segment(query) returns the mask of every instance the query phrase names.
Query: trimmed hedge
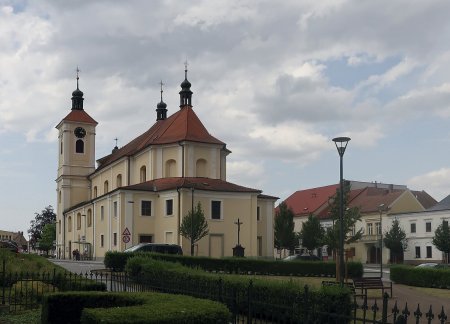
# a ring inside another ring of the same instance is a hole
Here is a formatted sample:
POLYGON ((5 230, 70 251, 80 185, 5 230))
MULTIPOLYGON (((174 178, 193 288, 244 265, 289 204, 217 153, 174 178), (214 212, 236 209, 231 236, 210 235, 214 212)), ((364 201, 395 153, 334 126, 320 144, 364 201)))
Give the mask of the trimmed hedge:
POLYGON ((210 273, 185 267, 179 264, 155 260, 141 256, 129 259, 126 270, 135 281, 150 287, 174 293, 178 293, 220 301, 224 303, 235 313, 247 313, 249 307, 248 303, 251 299, 251 310, 256 313, 272 319, 275 313, 288 322, 303 322, 308 314, 320 314, 317 316, 329 316, 320 313, 330 313, 347 316, 351 313, 351 293, 348 288, 332 287, 323 287, 318 290, 311 290, 291 281, 283 281, 256 279, 250 281, 247 277, 230 275, 221 277, 215 274, 210 273))
POLYGON ((434 288, 450 289, 450 269, 420 268, 403 265, 396 265, 390 267, 390 279, 396 283, 414 286, 434 288))
POLYGON ((128 323, 206 323, 228 323, 231 314, 224 305, 216 302, 185 296, 154 293, 126 293, 82 292, 68 292, 66 293, 56 293, 45 296, 42 308, 41 317, 42 323, 128 323))
MULTIPOLYGON (((107 252, 105 256, 104 265, 108 268, 118 271, 123 271, 128 258, 138 255, 165 261, 176 262, 188 267, 195 268, 200 268, 206 271, 210 271, 230 273, 274 275, 288 276, 292 275, 297 276, 306 276, 335 277, 336 262, 305 261, 291 261, 287 262, 278 260, 265 260, 245 258, 227 258, 217 259, 205 257, 196 257, 164 254, 142 253, 107 252)), ((363 273, 363 265, 359 262, 348 262, 348 277, 353 278, 362 277, 363 273)))

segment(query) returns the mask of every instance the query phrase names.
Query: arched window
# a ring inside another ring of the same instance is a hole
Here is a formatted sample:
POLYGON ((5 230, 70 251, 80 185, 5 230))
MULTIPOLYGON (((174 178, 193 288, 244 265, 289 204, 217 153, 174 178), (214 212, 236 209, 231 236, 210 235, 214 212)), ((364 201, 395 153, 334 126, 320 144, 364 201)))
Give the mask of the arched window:
POLYGON ((172 159, 167 161, 166 160, 165 169, 165 177, 175 177, 176 175, 176 161, 172 159))
POLYGON ((72 230, 72 218, 70 215, 68 218, 68 232, 71 232, 72 230))
POLYGON ((109 190, 109 184, 107 180, 104 182, 104 194, 106 194, 109 190))
POLYGON ((78 212, 76 222, 76 226, 77 230, 80 230, 81 228, 81 214, 79 213, 78 212))
POLYGON ((146 166, 142 166, 140 169, 140 181, 141 183, 146 181, 146 166))
POLYGON ((87 214, 87 226, 90 227, 92 226, 92 210, 90 209, 88 209, 87 214))
POLYGON ((196 177, 207 177, 207 163, 205 159, 198 159, 196 163, 196 177))
POLYGON ((94 186, 93 191, 93 197, 96 198, 98 193, 97 192, 97 186, 94 186))
POLYGON ((118 176, 117 174, 116 182, 116 186, 117 188, 122 186, 122 176, 120 173, 118 176))
POLYGON ((80 139, 79 138, 76 142, 76 153, 84 153, 84 141, 80 139))

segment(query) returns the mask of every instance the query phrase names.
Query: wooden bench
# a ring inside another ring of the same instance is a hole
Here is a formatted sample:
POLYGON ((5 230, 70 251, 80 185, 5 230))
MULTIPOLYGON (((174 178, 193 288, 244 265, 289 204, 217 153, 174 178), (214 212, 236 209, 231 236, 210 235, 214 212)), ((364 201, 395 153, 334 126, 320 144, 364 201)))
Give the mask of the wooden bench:
POLYGON ((364 277, 360 278, 353 278, 353 283, 355 290, 359 289, 361 290, 361 294, 363 294, 367 295, 367 290, 370 289, 381 289, 383 294, 384 294, 385 289, 389 289, 390 291, 390 297, 392 297, 393 292, 392 286, 392 282, 387 282, 391 285, 386 285, 385 286, 386 282, 383 282, 381 278, 377 277, 364 277))

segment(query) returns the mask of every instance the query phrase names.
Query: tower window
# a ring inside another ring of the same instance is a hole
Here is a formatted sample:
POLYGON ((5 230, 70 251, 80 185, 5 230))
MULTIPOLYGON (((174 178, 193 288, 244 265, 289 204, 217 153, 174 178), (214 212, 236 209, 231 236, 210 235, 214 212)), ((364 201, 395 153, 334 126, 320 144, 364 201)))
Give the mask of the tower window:
POLYGON ((80 139, 79 138, 76 142, 76 153, 84 153, 84 141, 80 139))
POLYGON ((93 190, 93 194, 94 198, 97 198, 97 186, 94 186, 93 190))
POLYGON ((116 183, 116 187, 118 188, 122 186, 122 176, 120 173, 118 176, 117 174, 116 183))
POLYGON ((109 185, 108 181, 105 181, 104 184, 104 193, 106 194, 109 190, 109 185))
POLYGON ((141 182, 146 182, 146 166, 142 166, 140 169, 140 182, 143 183, 141 182))

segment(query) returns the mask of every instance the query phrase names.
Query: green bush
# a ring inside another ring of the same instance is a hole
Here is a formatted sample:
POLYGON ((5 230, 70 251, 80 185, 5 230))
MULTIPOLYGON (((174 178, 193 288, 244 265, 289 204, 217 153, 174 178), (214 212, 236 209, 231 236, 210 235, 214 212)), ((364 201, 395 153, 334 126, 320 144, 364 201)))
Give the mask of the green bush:
POLYGON ((129 293, 69 292, 45 295, 41 316, 42 323, 128 323, 212 323, 228 323, 230 316, 228 309, 220 303, 184 296, 153 293, 129 293))
POLYGON ((351 309, 350 290, 337 287, 329 287, 314 291, 307 291, 297 283, 292 282, 257 279, 251 281, 244 276, 236 275, 228 275, 222 278, 215 274, 205 272, 201 270, 189 268, 175 263, 170 263, 140 256, 130 259, 126 267, 126 271, 133 275, 132 279, 139 283, 155 289, 162 289, 167 292, 178 294, 186 294, 197 297, 206 298, 223 302, 235 313, 245 313, 249 311, 248 299, 252 300, 251 310, 258 314, 269 316, 280 313, 287 321, 302 322, 304 314, 329 309, 343 315, 348 315, 351 309))
POLYGON ((391 267, 390 272, 390 279, 396 283, 414 286, 435 288, 450 289, 450 269, 443 269, 414 267, 403 265, 396 265, 391 267))
MULTIPOLYGON (((179 263, 190 268, 200 268, 206 271, 243 274, 281 275, 282 276, 306 276, 335 277, 336 264, 334 262, 304 261, 294 261, 286 262, 284 261, 262 260, 247 258, 227 258, 217 259, 205 257, 195 257, 165 254, 143 253, 138 253, 108 252, 105 257, 105 266, 122 272, 129 257, 138 256, 179 263)), ((348 262, 348 273, 350 278, 362 277, 363 273, 363 265, 359 262, 348 262)))

